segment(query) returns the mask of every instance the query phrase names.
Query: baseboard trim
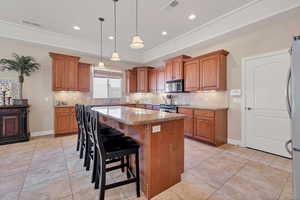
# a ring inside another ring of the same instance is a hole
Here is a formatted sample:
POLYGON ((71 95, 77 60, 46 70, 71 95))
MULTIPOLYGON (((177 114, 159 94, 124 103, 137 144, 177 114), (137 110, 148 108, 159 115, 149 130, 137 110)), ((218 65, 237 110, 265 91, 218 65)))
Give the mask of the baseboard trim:
POLYGON ((40 136, 53 135, 54 134, 54 130, 49 130, 47 131, 43 131, 31 132, 31 136, 33 137, 40 136))
POLYGON ((227 143, 228 141, 228 144, 236 145, 241 146, 241 141, 240 140, 236 140, 234 139, 228 138, 227 143))

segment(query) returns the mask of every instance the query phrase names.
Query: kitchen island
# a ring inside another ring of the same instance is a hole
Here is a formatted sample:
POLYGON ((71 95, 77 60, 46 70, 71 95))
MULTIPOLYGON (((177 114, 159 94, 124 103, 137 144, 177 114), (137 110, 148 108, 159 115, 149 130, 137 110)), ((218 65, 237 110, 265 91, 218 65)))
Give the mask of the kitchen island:
POLYGON ((137 108, 133 108, 122 106, 111 106, 109 107, 95 107, 92 109, 100 114, 99 121, 122 132, 127 136, 131 137, 141 145, 140 152, 141 156, 140 161, 141 189, 148 200, 165 190, 181 181, 181 175, 184 170, 184 121, 185 115, 174 113, 168 113, 156 111, 137 108))

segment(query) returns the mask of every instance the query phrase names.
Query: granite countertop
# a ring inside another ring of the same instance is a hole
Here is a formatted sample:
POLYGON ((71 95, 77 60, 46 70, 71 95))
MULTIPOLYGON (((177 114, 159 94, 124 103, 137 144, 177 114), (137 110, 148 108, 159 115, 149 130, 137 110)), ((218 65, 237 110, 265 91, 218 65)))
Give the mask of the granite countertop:
POLYGON ((228 107, 222 106, 209 106, 193 105, 181 105, 177 107, 181 108, 185 108, 198 109, 214 110, 223 110, 228 109, 228 107))
POLYGON ((93 110, 98 112, 103 116, 110 118, 128 125, 138 125, 154 123, 168 121, 183 119, 187 116, 186 115, 175 113, 169 113, 156 111, 137 108, 132 108, 124 106, 108 106, 104 107, 98 107, 92 108, 93 110))

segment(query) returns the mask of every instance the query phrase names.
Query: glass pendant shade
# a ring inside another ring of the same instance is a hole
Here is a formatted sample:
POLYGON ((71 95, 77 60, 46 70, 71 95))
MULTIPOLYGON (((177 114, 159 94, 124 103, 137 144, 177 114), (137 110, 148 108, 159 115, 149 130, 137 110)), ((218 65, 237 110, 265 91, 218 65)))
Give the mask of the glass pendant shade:
POLYGON ((105 68, 105 65, 101 60, 98 65, 99 68, 105 68))
POLYGON ((135 49, 139 49, 144 47, 144 43, 142 39, 139 37, 141 36, 135 35, 132 40, 132 42, 130 46, 131 48, 135 49))
POLYGON ((118 53, 117 52, 113 52, 111 59, 111 61, 120 61, 120 58, 118 53))

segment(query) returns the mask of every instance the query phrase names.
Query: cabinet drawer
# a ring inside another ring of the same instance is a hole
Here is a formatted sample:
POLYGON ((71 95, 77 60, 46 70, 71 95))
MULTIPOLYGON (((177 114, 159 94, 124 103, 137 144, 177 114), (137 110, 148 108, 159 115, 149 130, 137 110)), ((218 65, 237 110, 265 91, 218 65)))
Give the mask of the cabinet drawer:
POLYGON ((73 108, 67 107, 56 107, 55 109, 55 113, 56 112, 60 113, 71 112, 71 109, 73 108))
POLYGON ((201 110, 198 109, 194 110, 195 117, 205 117, 214 118, 215 114, 215 113, 214 111, 206 110, 201 110))
POLYGON ((194 110, 193 109, 185 108, 178 108, 178 111, 179 113, 188 115, 193 116, 194 110))

